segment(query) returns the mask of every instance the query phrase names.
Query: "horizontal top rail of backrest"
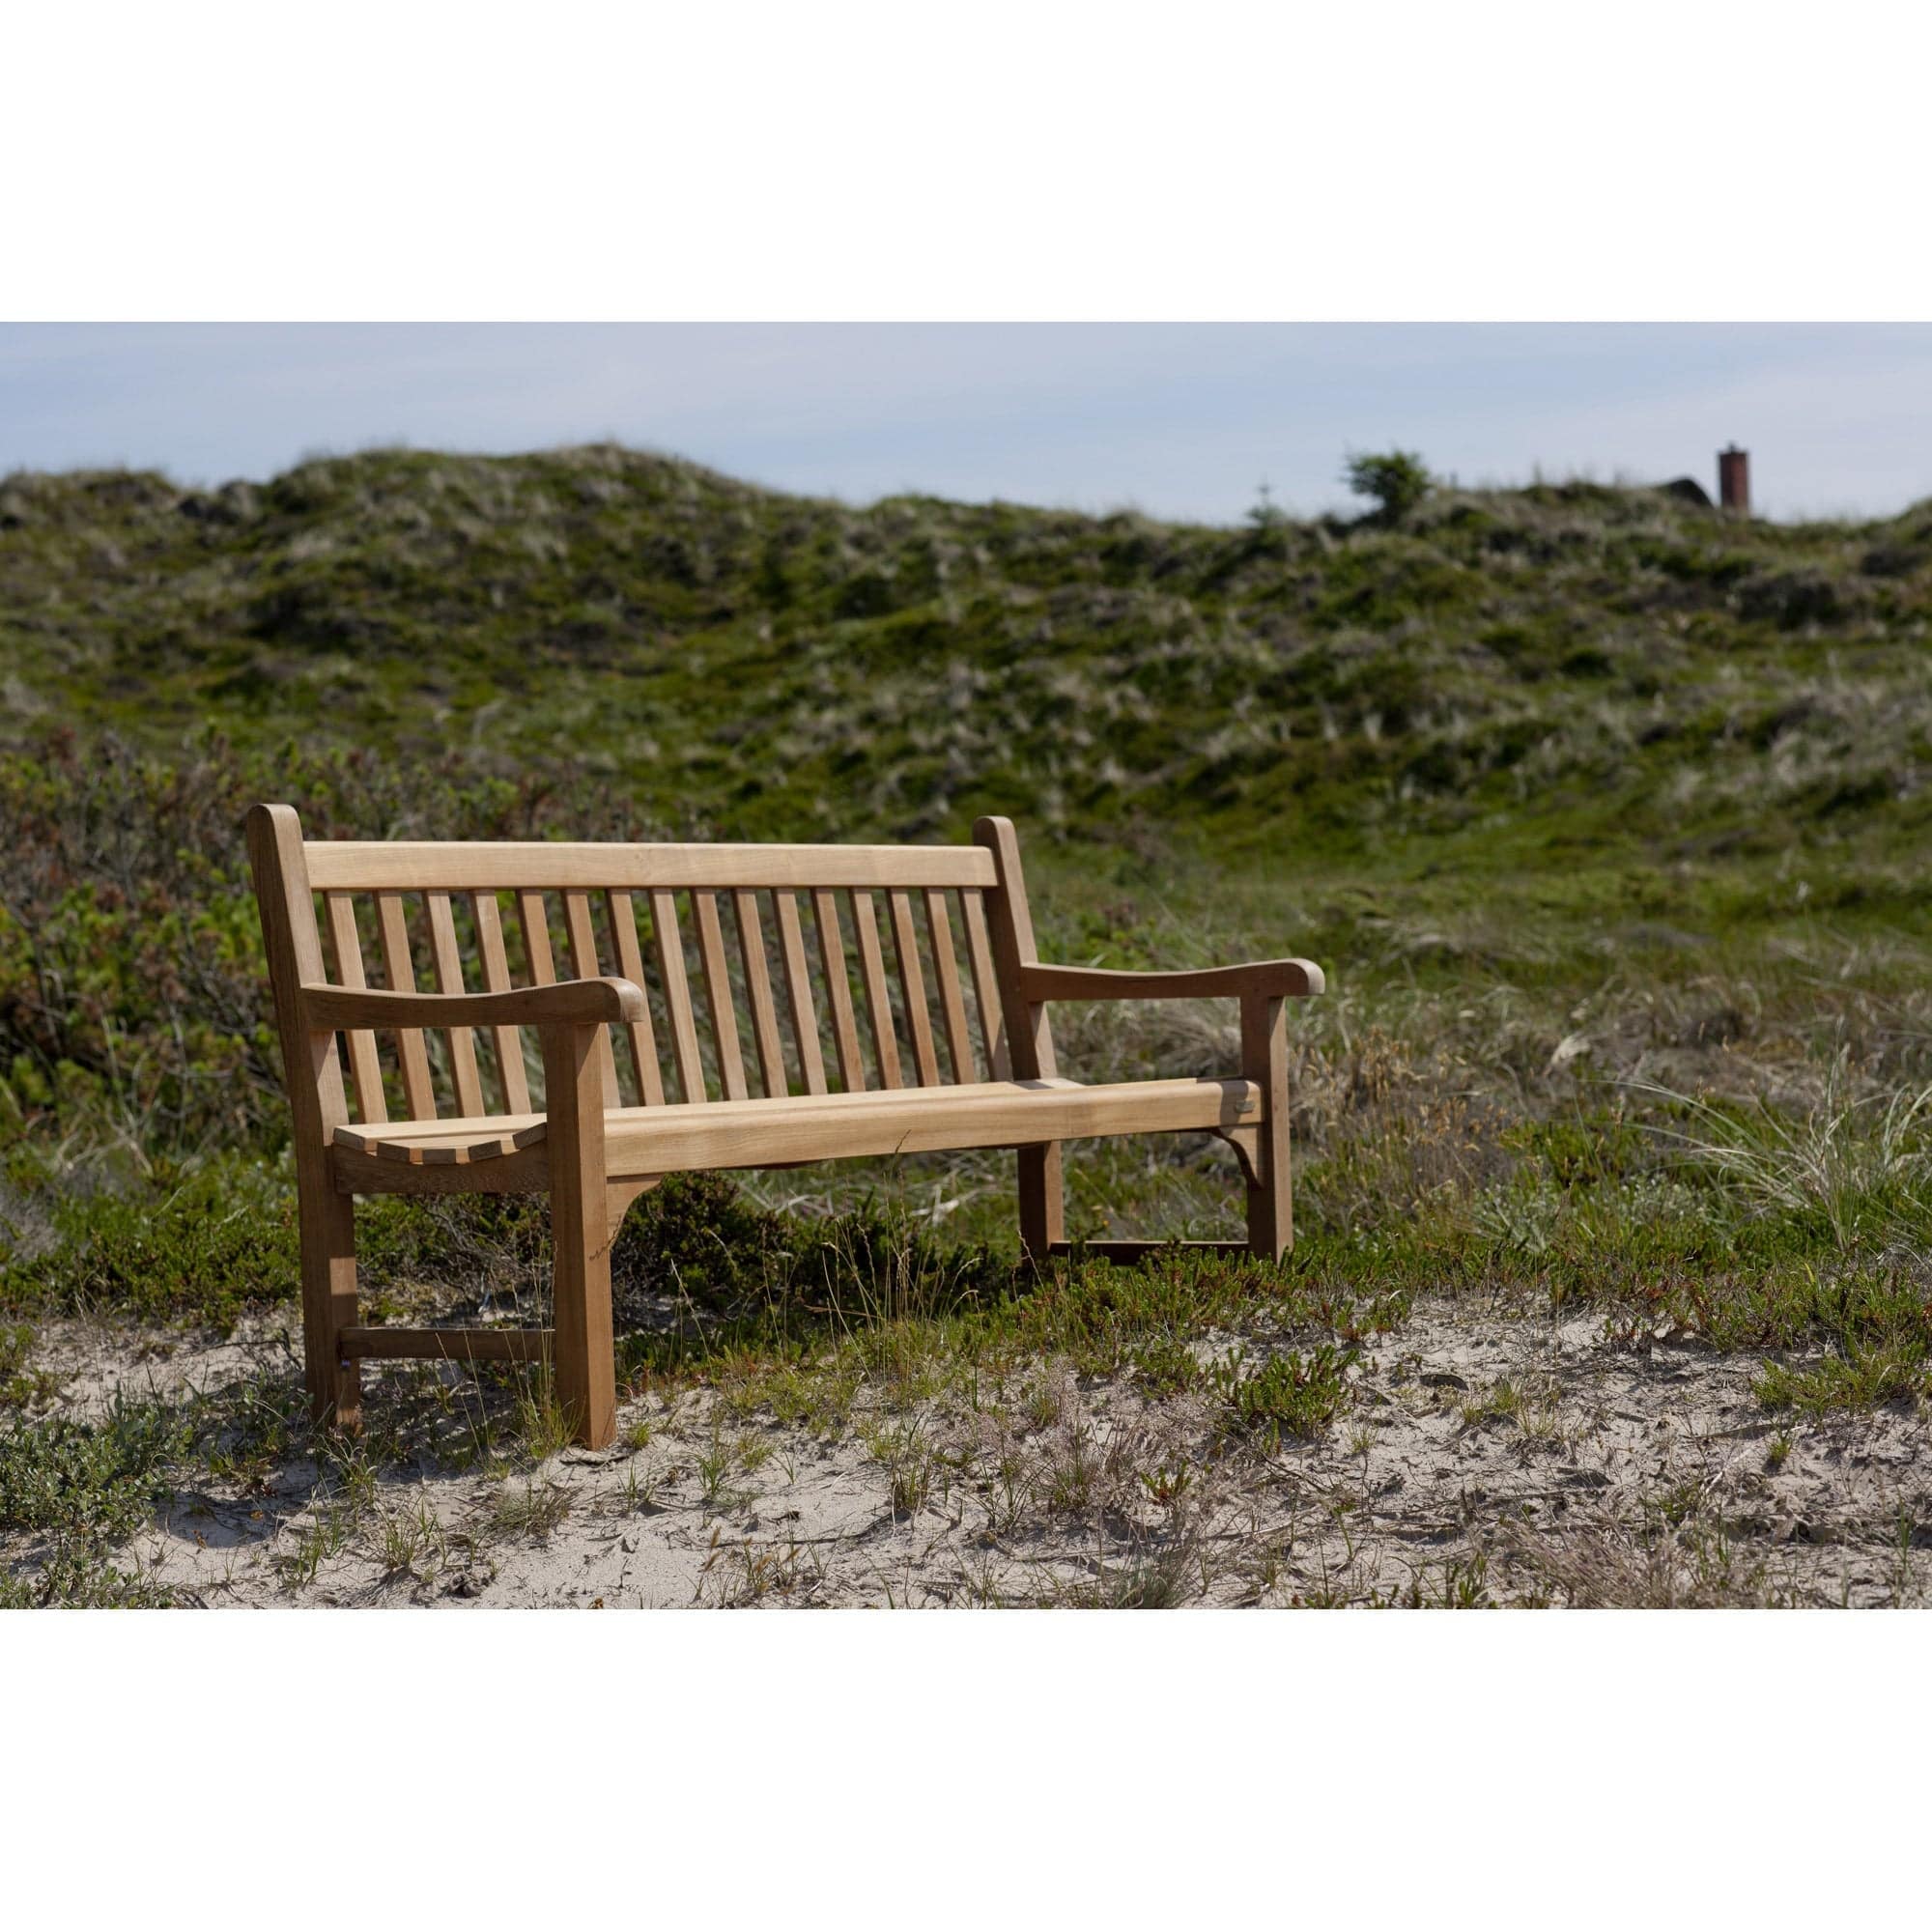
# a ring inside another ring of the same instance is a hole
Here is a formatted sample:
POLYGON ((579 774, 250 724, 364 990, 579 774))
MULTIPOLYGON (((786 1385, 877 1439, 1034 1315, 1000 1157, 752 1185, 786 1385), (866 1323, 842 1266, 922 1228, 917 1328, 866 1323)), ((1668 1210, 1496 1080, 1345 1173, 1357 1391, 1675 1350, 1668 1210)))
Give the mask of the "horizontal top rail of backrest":
POLYGON ((659 891, 688 889, 995 888, 998 880, 993 856, 984 846, 611 843, 304 840, 303 852, 313 891, 360 892, 568 890, 659 891))

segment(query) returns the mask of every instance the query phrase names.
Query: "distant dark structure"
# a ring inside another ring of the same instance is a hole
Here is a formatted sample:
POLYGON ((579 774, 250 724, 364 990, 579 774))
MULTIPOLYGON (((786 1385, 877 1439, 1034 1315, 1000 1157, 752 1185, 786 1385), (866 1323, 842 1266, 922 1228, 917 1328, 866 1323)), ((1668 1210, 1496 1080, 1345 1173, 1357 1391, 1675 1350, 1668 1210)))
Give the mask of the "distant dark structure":
POLYGON ((1720 505, 1724 510, 1746 518, 1750 512, 1747 452, 1732 444, 1718 454, 1720 505))
POLYGON ((1683 476, 1658 486, 1662 493, 1678 500, 1702 507, 1712 507, 1712 498, 1704 488, 1694 478, 1683 476))

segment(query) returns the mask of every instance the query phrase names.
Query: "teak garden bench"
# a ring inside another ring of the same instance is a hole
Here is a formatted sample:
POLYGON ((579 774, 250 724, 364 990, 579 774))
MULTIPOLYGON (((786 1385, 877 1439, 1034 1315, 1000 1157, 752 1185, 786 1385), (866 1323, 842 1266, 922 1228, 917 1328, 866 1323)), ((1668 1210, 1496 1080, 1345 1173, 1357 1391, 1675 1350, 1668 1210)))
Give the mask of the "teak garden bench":
MULTIPOLYGON (((361 1361, 401 1357, 548 1361, 580 1441, 602 1447, 615 1432, 610 1247, 629 1204, 668 1174, 951 1149, 1016 1148, 1021 1245, 1034 1261, 1065 1251, 1060 1142, 1073 1137, 1206 1129, 1234 1144, 1246 1178, 1248 1241, 1200 1244, 1278 1259, 1292 1242, 1285 1002, 1322 990, 1321 969, 1296 959, 1162 974, 1039 964, 1011 822, 982 817, 971 846, 306 842, 293 808, 260 805, 246 826, 295 1127, 307 1385, 318 1423, 358 1424, 361 1361), (444 1192, 549 1192, 554 1237, 554 1330, 379 1327, 357 1320, 353 1196, 444 1192), (1060 1077, 1045 1009, 1052 1000, 1216 997, 1239 1000, 1241 1065, 1238 1076, 1083 1085, 1060 1077), (365 960, 380 953, 383 987, 371 988, 365 960), (702 1018, 692 985, 692 952, 704 993, 702 1018), (395 1041, 386 1072, 377 1036, 395 1041), (725 900, 738 945, 726 946, 725 900)), ((1086 1253, 1128 1261, 1156 1243, 1094 1241, 1086 1253)))

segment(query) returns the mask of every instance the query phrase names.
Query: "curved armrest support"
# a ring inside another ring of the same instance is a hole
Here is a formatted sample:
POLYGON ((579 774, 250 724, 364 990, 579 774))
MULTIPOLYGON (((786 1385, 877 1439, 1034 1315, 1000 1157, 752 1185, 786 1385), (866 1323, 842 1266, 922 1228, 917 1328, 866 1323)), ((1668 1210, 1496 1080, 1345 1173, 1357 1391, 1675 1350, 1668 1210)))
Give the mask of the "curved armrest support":
POLYGON ((1311 961, 1290 958, 1203 969, 1162 972, 1131 971, 1028 963, 1018 969, 1021 997, 1032 1003, 1069 999, 1168 999, 1261 996, 1269 998, 1313 996, 1325 990, 1322 970, 1311 961))
POLYGON ((582 1025, 641 1020, 645 1012, 644 995, 635 983, 619 978, 598 978, 492 993, 451 994, 353 989, 307 983, 298 990, 303 1022, 311 1033, 364 1029, 582 1025))

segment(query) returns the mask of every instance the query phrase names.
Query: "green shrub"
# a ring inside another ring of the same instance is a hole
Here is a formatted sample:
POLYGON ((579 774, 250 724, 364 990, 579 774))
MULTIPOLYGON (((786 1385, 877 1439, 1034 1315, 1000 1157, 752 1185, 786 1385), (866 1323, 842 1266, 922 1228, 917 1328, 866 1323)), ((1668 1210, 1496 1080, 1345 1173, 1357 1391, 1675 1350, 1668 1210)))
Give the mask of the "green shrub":
POLYGON ((288 1299, 298 1291, 298 1248, 293 1184, 278 1163, 228 1157, 204 1162, 174 1178, 133 1186, 124 1191, 54 1193, 47 1210, 56 1237, 44 1248, 0 1260, 0 1308, 53 1311, 104 1308, 158 1320, 189 1320, 226 1330, 245 1307, 288 1299))
POLYGON ((1354 453, 1346 458, 1342 478, 1356 495, 1374 499, 1379 520, 1391 526, 1403 521, 1421 504, 1435 486, 1435 480, 1418 454, 1398 449, 1382 454, 1354 453))
POLYGON ((80 1424, 65 1418, 0 1429, 0 1533, 20 1533, 38 1539, 40 1569, 37 1577, 0 1575, 0 1607, 22 1607, 56 1603, 76 1606, 149 1605, 169 1602, 169 1593, 114 1567, 109 1553, 148 1522, 169 1492, 169 1471, 188 1450, 193 1433, 186 1416, 163 1404, 116 1402, 103 1421, 80 1424))
POLYGON ((167 1466, 187 1447, 191 1432, 182 1414, 160 1404, 116 1404, 104 1420, 95 1425, 62 1418, 0 1430, 0 1531, 62 1531, 112 1541, 124 1540, 148 1520, 157 1497, 164 1492, 167 1466))

